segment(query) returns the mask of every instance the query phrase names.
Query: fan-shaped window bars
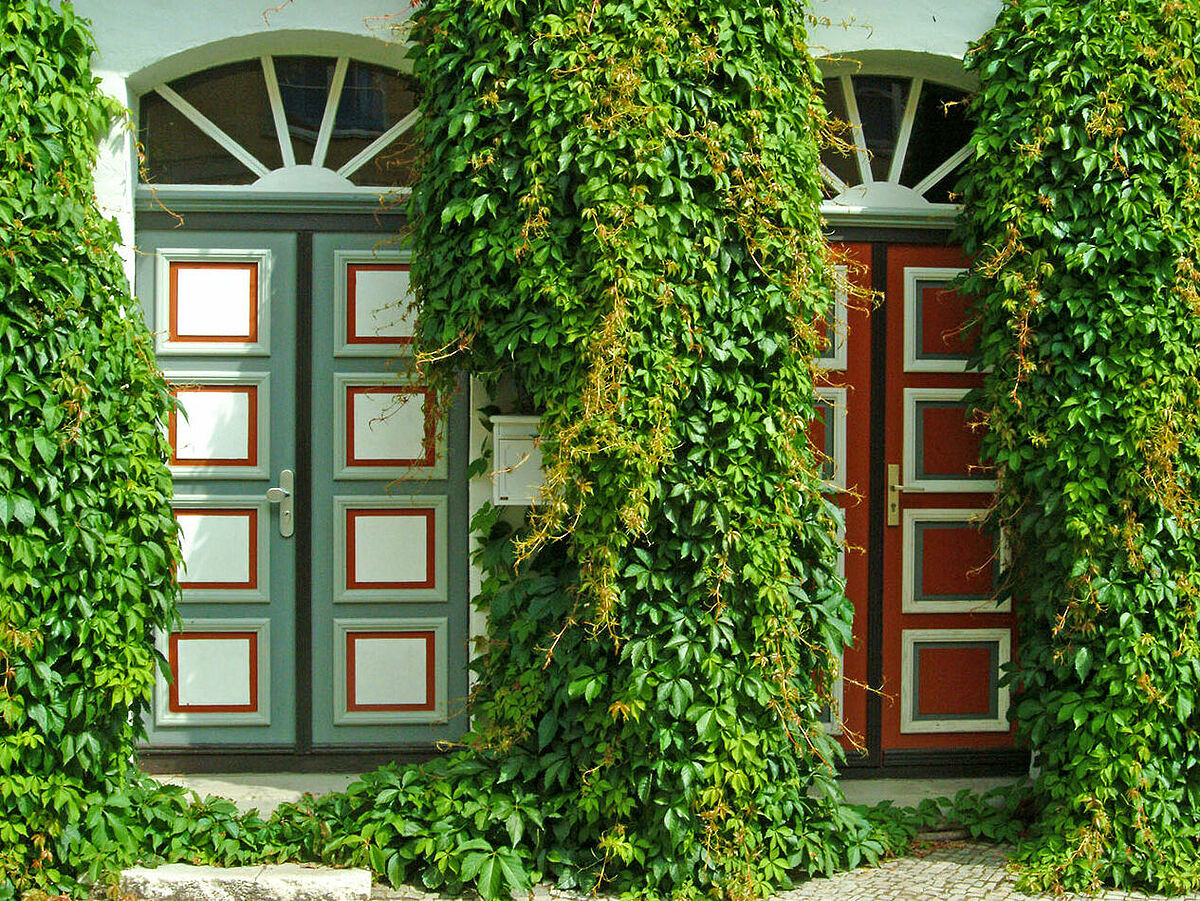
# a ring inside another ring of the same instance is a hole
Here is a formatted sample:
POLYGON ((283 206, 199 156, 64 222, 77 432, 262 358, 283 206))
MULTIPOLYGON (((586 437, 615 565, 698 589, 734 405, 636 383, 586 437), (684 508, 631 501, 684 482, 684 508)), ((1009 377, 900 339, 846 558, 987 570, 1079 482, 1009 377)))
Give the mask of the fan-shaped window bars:
POLYGON ((959 168, 973 152, 969 142, 972 126, 967 115, 965 91, 915 78, 874 75, 844 75, 824 80, 824 98, 829 114, 850 127, 841 134, 850 149, 827 148, 822 154, 822 177, 830 201, 856 206, 889 207, 922 207, 950 203, 959 168))
POLYGON ((417 118, 418 92, 412 79, 393 70, 341 57, 265 56, 198 72, 155 87, 141 98, 138 127, 145 155, 143 178, 157 185, 253 185, 256 189, 337 191, 363 187, 399 187, 411 182, 413 152, 410 130, 417 118))

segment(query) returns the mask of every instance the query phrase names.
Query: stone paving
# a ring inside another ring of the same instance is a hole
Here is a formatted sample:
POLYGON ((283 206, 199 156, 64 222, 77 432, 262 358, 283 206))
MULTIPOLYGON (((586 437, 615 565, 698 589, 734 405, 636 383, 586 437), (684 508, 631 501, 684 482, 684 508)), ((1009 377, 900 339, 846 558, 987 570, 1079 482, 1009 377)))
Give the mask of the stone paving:
MULTIPOLYGON (((774 901, 1032 901, 1157 901, 1165 896, 1111 890, 1092 895, 1030 895, 1017 891, 1015 875, 1008 870, 1008 849, 999 846, 957 841, 937 843, 913 856, 891 860, 877 867, 865 867, 827 879, 814 879, 778 896, 774 901)), ((408 887, 392 890, 377 885, 372 894, 373 901, 432 901, 439 896, 408 887)), ((530 901, 576 901, 585 896, 539 887, 532 892, 530 901)))

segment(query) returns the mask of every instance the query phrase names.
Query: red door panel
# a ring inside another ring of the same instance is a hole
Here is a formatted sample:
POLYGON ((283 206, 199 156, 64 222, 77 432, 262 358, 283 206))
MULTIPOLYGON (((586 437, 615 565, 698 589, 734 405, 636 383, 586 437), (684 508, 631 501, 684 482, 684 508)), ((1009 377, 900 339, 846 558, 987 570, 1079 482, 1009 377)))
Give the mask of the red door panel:
POLYGON ((1000 551, 993 538, 976 527, 975 518, 989 505, 993 474, 979 463, 980 430, 974 428, 964 395, 980 383, 981 375, 964 370, 973 339, 962 327, 969 304, 947 285, 966 264, 959 250, 945 247, 892 245, 887 250, 887 328, 885 457, 891 479, 899 482, 898 509, 890 510, 883 540, 883 749, 1010 747, 1013 741, 1007 721, 1007 691, 998 685, 1001 666, 1010 659, 1013 646, 1012 613, 992 600, 1000 551))

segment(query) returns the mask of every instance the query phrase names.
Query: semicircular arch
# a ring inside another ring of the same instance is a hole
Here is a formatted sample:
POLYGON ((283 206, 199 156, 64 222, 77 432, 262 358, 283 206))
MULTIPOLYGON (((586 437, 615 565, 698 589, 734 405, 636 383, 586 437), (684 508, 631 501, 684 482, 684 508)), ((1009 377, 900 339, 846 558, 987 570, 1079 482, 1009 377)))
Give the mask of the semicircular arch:
POLYGON ((976 81, 964 70, 960 59, 916 52, 876 50, 819 59, 822 76, 823 99, 835 126, 831 145, 823 149, 821 173, 826 190, 826 213, 867 214, 882 212, 945 219, 955 213, 957 197, 952 193, 962 166, 973 153, 967 101, 976 81))

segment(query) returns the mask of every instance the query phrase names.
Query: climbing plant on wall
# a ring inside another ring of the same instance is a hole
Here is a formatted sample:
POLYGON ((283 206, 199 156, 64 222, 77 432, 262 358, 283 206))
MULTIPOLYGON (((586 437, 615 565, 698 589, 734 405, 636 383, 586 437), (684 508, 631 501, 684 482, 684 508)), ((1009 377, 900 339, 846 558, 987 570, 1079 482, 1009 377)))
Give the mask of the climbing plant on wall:
POLYGON ((422 766, 389 766, 320 801, 285 806, 269 822, 127 773, 129 754, 154 671, 150 633, 170 624, 176 551, 161 427, 168 400, 113 250, 116 232, 95 213, 88 170, 110 113, 86 69, 91 42, 68 8, 20 0, 4 6, 0 111, 7 130, 0 211, 0 338, 7 442, 0 446, 0 521, 9 555, 0 560, 3 687, 0 697, 0 899, 32 885, 68 891, 138 859, 236 864, 291 859, 370 865, 382 879, 499 897, 536 879, 658 895, 751 898, 802 876, 876 859, 891 841, 843 802, 832 777, 842 751, 821 723, 852 614, 837 572, 838 530, 806 432, 813 413, 813 360, 832 295, 820 227, 817 135, 823 123, 800 3, 435 0, 419 12, 415 69, 424 82, 422 178, 413 196, 414 277, 422 307, 418 333, 427 375, 445 403, 469 371, 543 416, 548 494, 533 516, 513 530, 489 507, 478 514, 488 627, 467 748, 422 766))
POLYGON ((1197 614, 1200 604, 1200 199, 1200 80, 1196 68, 1200 6, 1195 0, 1012 0, 967 62, 982 80, 975 102, 977 155, 965 185, 967 250, 975 255, 967 290, 980 298, 983 362, 991 368, 983 398, 989 429, 984 452, 995 459, 1001 487, 993 514, 1013 550, 1009 588, 1019 600, 1020 652, 1015 678, 1015 717, 1040 769, 1035 794, 1042 812, 1021 857, 1034 887, 1084 889, 1103 883, 1187 892, 1200 888, 1200 713, 1197 614))
POLYGON ((100 798, 120 793, 156 668, 151 630, 169 623, 174 611, 177 549, 162 425, 168 401, 137 306, 128 295, 114 224, 102 219, 96 208, 91 172, 98 140, 119 108, 100 94, 90 73, 91 38, 66 4, 59 10, 39 0, 7 0, 0 10, 0 344, 0 897, 33 886, 71 885, 80 830, 100 798))
POLYGON ((491 618, 479 670, 477 754, 500 763, 501 779, 551 797, 537 869, 614 880, 615 888, 688 893, 716 887, 746 897, 781 883, 790 871, 815 872, 857 860, 867 828, 842 807, 831 777, 841 751, 819 723, 852 613, 836 570, 836 528, 805 433, 813 411, 813 354, 823 340, 815 324, 830 304, 829 271, 820 228, 817 131, 823 121, 800 3, 433 0, 420 14, 416 71, 423 81, 424 171, 414 194, 414 278, 421 306, 419 340, 433 381, 446 395, 471 371, 492 387, 508 383, 527 411, 541 413, 547 489, 528 524, 495 546, 482 600, 491 618))

